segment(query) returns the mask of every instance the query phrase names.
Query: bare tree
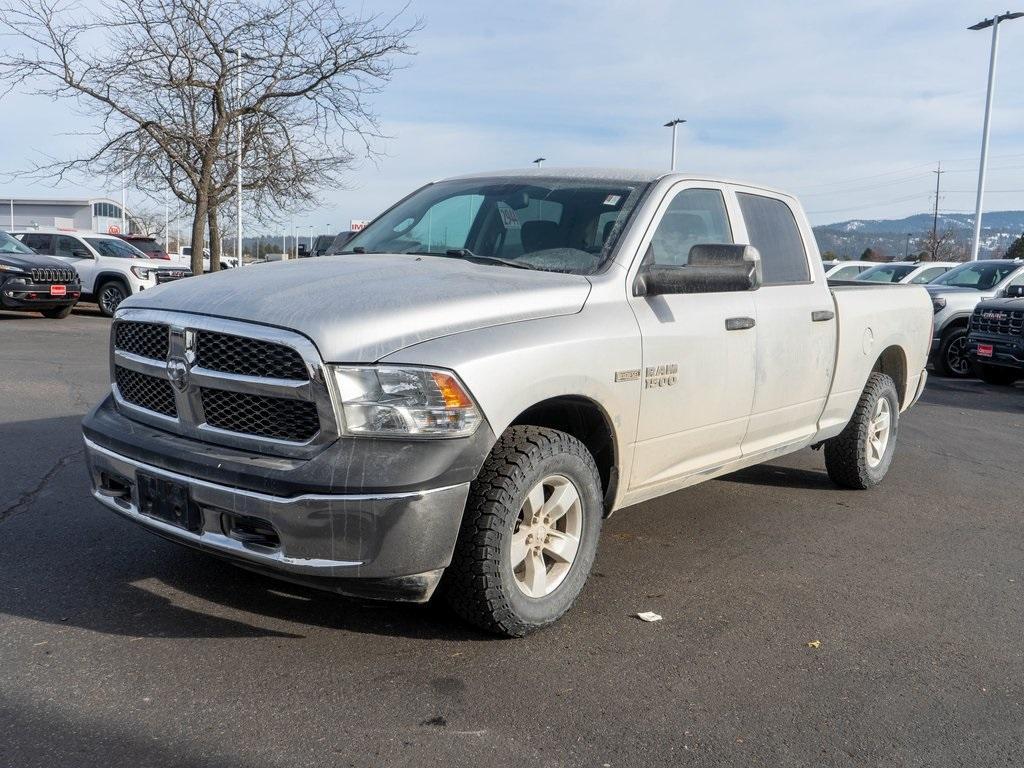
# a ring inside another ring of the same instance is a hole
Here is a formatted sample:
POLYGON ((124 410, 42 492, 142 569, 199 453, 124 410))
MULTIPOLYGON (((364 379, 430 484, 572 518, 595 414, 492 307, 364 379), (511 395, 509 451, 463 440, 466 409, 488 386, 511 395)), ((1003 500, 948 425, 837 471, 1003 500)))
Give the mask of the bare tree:
POLYGON ((952 261, 956 262, 968 260, 970 253, 967 244, 958 240, 956 231, 948 228, 933 235, 931 231, 927 232, 920 240, 921 251, 918 258, 923 261, 952 261))
POLYGON ((0 0, 0 27, 20 38, 15 48, 0 53, 0 78, 7 86, 58 99, 74 99, 94 122, 93 146, 79 158, 47 158, 25 171, 29 175, 59 180, 75 172, 101 173, 112 179, 128 168, 138 188, 157 196, 168 187, 179 201, 192 207, 192 270, 200 271, 208 223, 218 224, 216 210, 236 195, 235 129, 240 122, 243 157, 243 185, 250 210, 267 212, 312 203, 318 189, 339 184, 358 153, 373 154, 372 142, 380 135, 377 119, 366 100, 390 80, 397 57, 409 53, 408 39, 418 24, 400 24, 398 17, 350 16, 332 0, 106 0, 95 15, 62 0, 0 0))

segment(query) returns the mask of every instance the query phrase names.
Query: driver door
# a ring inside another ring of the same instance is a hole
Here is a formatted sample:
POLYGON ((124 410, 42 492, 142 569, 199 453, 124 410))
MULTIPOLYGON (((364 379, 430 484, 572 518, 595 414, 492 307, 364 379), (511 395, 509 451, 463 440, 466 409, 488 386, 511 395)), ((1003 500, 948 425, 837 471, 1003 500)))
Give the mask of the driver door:
MULTIPOLYGON (((739 458, 754 396, 754 360, 756 348, 755 307, 751 291, 632 296, 632 287, 637 267, 633 267, 628 285, 631 306, 641 329, 643 358, 641 399, 636 448, 630 482, 631 489, 652 488, 739 458)), ((693 244, 734 243, 732 221, 738 220, 733 193, 718 185, 703 182, 697 187, 680 184, 663 201, 652 230, 641 244, 644 261, 662 265, 686 265, 693 244)))

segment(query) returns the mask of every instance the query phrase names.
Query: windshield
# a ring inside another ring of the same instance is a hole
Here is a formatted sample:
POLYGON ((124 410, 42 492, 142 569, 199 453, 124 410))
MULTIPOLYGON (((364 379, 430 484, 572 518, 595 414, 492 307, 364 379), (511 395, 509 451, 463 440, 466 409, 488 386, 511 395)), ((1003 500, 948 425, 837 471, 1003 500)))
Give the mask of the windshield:
POLYGON ((374 221, 345 244, 339 253, 418 253, 471 259, 478 257, 541 270, 582 274, 595 273, 606 261, 633 208, 647 187, 646 183, 560 177, 495 177, 441 182, 422 188, 374 221))
POLYGON ((117 239, 93 238, 85 238, 87 242, 98 252, 103 256, 119 258, 149 258, 146 254, 124 241, 117 239))
POLYGON ((858 280, 866 281, 896 283, 911 273, 916 267, 913 265, 896 265, 888 264, 868 269, 859 275, 858 280))
POLYGON ((29 248, 12 236, 4 232, 0 232, 0 254, 34 254, 34 251, 29 248))
POLYGON ((1021 263, 992 263, 976 262, 970 264, 966 264, 953 269, 931 282, 930 285, 943 285, 970 288, 981 291, 993 289, 1008 276, 1021 267, 1021 263))

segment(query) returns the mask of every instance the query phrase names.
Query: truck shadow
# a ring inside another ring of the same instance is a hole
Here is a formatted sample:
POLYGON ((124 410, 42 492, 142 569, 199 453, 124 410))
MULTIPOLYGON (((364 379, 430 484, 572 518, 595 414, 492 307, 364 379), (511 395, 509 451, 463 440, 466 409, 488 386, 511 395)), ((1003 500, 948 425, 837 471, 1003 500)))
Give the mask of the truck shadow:
POLYGON ((721 481, 732 482, 752 485, 820 490, 836 491, 837 487, 829 478, 826 472, 787 467, 770 464, 760 464, 717 478, 721 481))

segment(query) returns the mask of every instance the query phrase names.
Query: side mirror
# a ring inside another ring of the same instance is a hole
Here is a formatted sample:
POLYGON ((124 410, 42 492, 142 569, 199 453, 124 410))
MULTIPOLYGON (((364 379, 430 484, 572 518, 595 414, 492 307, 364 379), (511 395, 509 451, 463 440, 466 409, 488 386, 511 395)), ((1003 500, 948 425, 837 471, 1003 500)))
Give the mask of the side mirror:
POLYGON ((649 264, 641 268, 635 283, 633 292, 635 296, 648 296, 668 294, 750 291, 759 289, 763 280, 761 258, 757 249, 749 245, 715 244, 699 244, 693 246, 689 253, 687 266, 680 266, 649 264))
POLYGON ((1004 296, 1008 298, 1024 298, 1024 284, 1017 285, 1012 285, 1007 287, 1004 292, 1004 296))
POLYGON ((85 259, 89 259, 94 258, 92 254, 88 251, 84 249, 73 249, 70 255, 74 258, 85 259))

